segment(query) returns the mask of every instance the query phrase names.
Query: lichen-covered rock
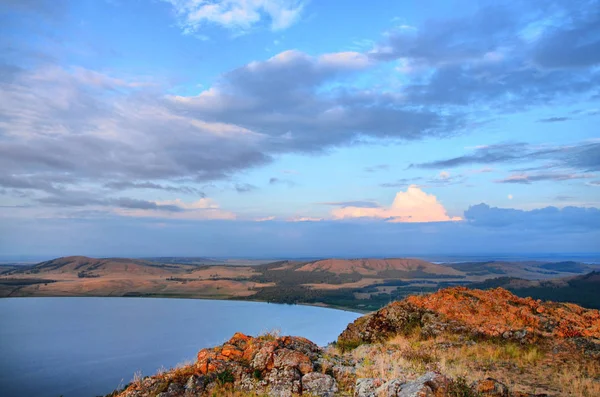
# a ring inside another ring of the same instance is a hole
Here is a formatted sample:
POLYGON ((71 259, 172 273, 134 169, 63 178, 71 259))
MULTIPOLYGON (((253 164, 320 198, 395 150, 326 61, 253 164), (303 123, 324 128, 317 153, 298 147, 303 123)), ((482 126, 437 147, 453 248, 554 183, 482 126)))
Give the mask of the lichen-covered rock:
POLYGON ((398 397, 429 397, 446 396, 449 384, 450 384, 450 379, 438 373, 433 372, 429 372, 413 381, 404 383, 396 395, 398 397))
POLYGON ((283 397, 290 397, 295 394, 300 394, 302 390, 301 380, 302 376, 299 370, 293 367, 286 367, 284 368, 275 368, 269 373, 267 378, 265 378, 268 382, 268 391, 271 396, 276 397, 280 396, 283 397))
POLYGON ((333 397, 338 391, 338 387, 336 382, 334 378, 329 375, 316 372, 312 372, 307 374, 302 377, 302 392, 317 396, 328 397, 333 397))
POLYGON ((492 378, 488 378, 474 382, 471 386, 474 392, 478 393, 487 397, 509 397, 510 395, 508 387, 502 383, 492 378))
POLYGON ((170 397, 211 395, 214 390, 227 387, 276 396, 289 396, 302 394, 304 390, 311 390, 313 394, 323 390, 323 395, 332 396, 337 390, 337 384, 331 376, 323 374, 313 374, 316 365, 322 366, 325 361, 322 355, 322 350, 308 339, 288 336, 278 338, 267 336, 254 338, 237 332, 230 340, 218 347, 202 350, 198 353, 196 363, 185 369, 183 375, 165 375, 148 378, 137 384, 131 386, 121 395, 129 397, 153 396, 170 397), (307 386, 303 385, 303 378, 307 381, 307 386))
POLYGON ((378 388, 384 385, 385 381, 380 378, 361 378, 356 381, 354 393, 354 397, 378 397, 378 388))
POLYGON ((440 290, 431 294, 408 297, 402 301, 394 302, 375 312, 364 316, 349 325, 338 338, 338 344, 342 347, 355 347, 360 344, 382 342, 400 333, 405 333, 416 327, 420 327, 422 336, 431 337, 447 332, 475 336, 498 337, 523 343, 531 342, 540 338, 600 338, 600 311, 585 308, 569 303, 544 302, 530 298, 520 298, 501 288, 485 291, 460 287, 453 287, 440 290))
POLYGON ((368 378, 358 379, 355 386, 354 397, 441 397, 450 395, 447 393, 450 383, 450 379, 436 372, 429 372, 413 381, 405 381, 401 379, 393 379, 386 382, 379 378, 368 378))

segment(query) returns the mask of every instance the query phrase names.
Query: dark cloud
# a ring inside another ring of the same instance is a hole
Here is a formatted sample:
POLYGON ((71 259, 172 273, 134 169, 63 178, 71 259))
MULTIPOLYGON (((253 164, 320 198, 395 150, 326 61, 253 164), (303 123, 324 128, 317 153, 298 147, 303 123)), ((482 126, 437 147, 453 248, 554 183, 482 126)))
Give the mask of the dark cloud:
POLYGON ((0 175, 0 186, 7 188, 39 190, 47 192, 56 192, 58 189, 54 184, 42 178, 38 177, 30 177, 22 176, 16 177, 13 175, 0 175))
POLYGON ((284 179, 275 177, 271 177, 269 180, 269 184, 272 185, 284 185, 290 187, 295 186, 295 183, 292 181, 288 179, 284 179))
POLYGON ((104 186, 110 189, 118 190, 133 189, 141 189, 162 190, 170 192, 182 193, 187 194, 194 195, 198 196, 202 198, 205 197, 205 194, 197 188, 186 186, 176 186, 164 185, 151 182, 136 182, 118 181, 113 182, 107 182, 104 186))
POLYGON ((520 174, 512 175, 508 177, 503 179, 497 180, 494 182, 501 183, 524 184, 529 184, 533 182, 548 181, 564 181, 582 179, 586 179, 593 178, 593 175, 579 174, 572 174, 550 173, 545 173, 541 174, 520 174))
POLYGON ((430 169, 440 169, 475 164, 492 164, 505 162, 518 161, 523 159, 521 155, 526 151, 527 145, 523 143, 512 143, 508 144, 499 144, 486 146, 478 148, 470 154, 453 158, 417 164, 411 164, 411 167, 430 169))
POLYGON ((389 61, 399 59, 406 59, 415 65, 436 66, 453 63, 461 63, 467 61, 480 59, 486 54, 498 48, 515 42, 514 29, 525 21, 520 20, 526 15, 520 15, 507 7, 493 6, 487 6, 480 9, 473 15, 450 18, 443 18, 427 21, 420 27, 403 26, 389 33, 384 42, 378 44, 369 53, 370 57, 382 61, 389 61))
MULTIPOLYGON (((453 158, 418 164, 412 164, 411 167, 430 169, 441 169, 476 164, 519 163, 517 162, 551 161, 558 166, 575 169, 584 172, 591 172, 600 170, 600 142, 584 142, 572 145, 559 145, 535 146, 522 143, 514 143, 490 145, 477 148, 469 154, 453 158)), ((536 170, 540 167, 534 167, 527 170, 536 170)))
MULTIPOLYGON (((572 103, 598 93, 600 74, 597 64, 598 1, 555 1, 545 4, 517 2, 508 6, 483 7, 474 14, 425 22, 422 26, 395 31, 368 53, 337 53, 313 56, 297 51, 286 51, 264 61, 256 61, 222 74, 209 89, 196 96, 165 96, 169 88, 73 66, 63 65, 48 51, 36 47, 20 48, 42 40, 27 40, 28 29, 22 28, 12 36, 23 36, 22 43, 3 45, 0 60, 0 171, 7 189, 41 190, 53 194, 58 190, 73 189, 89 184, 115 189, 151 189, 201 195, 196 183, 229 178, 240 171, 270 163, 276 156, 287 153, 326 153, 328 149, 370 141, 394 141, 449 137, 470 130, 498 112, 514 113, 538 104, 572 103), (357 88, 356 77, 381 62, 404 61, 406 82, 397 88, 357 88), (539 28, 539 36, 525 37, 532 26, 539 28), (184 187, 176 186, 179 180, 193 181, 184 187)), ((536 160, 553 161, 584 173, 600 169, 598 144, 539 149, 523 144, 503 144, 479 149, 466 156, 414 165, 434 169, 465 165, 536 160)), ((62 10, 55 2, 3 0, 4 6, 39 15, 62 10)), ((383 186, 396 187, 413 182, 400 180, 383 186)), ((269 184, 289 183, 275 178, 269 184)))
POLYGON ((235 185, 235 190, 239 193, 245 193, 253 191, 257 189, 257 187, 251 184, 243 183, 239 183, 235 185))
POLYGON ((538 104, 559 103, 569 98, 576 100, 597 92, 596 88, 600 82, 600 72, 592 66, 597 62, 599 51, 592 51, 598 44, 598 17, 599 1, 549 1, 544 4, 519 1, 506 5, 484 6, 472 15, 433 20, 414 28, 404 26, 392 32, 368 54, 377 61, 401 60, 408 76, 413 78, 404 85, 403 93, 407 101, 424 105, 470 106, 474 109, 489 110, 490 105, 504 112, 520 111, 538 104), (569 31, 576 31, 578 50, 570 43, 569 31), (568 54, 579 52, 585 59, 570 59, 568 54), (541 38, 529 33, 534 30, 541 31, 541 38), (576 63, 581 67, 575 71, 571 66, 576 63), (552 24, 545 25, 546 20, 553 20, 552 24), (544 60, 541 53, 548 55, 544 60))
POLYGON ((554 207, 549 207, 527 211, 525 210, 492 207, 483 203, 472 206, 464 213, 466 221, 475 226, 498 228, 537 229, 590 230, 597 230, 600 226, 600 208, 566 207, 562 209, 554 207))
POLYGON ((75 194, 71 191, 70 194, 48 196, 36 199, 37 202, 42 204, 58 206, 69 207, 75 207, 95 205, 105 205, 109 202, 105 199, 97 198, 91 196, 87 194, 75 194))
POLYGON ((584 68, 600 64, 600 2, 593 0, 591 1, 573 1, 581 8, 569 15, 570 19, 559 25, 554 24, 544 32, 541 38, 537 41, 533 51, 533 59, 538 65, 548 68, 584 68))
POLYGON ((452 175, 446 172, 443 172, 434 177, 423 177, 405 178, 399 179, 393 182, 388 182, 380 184, 381 187, 402 189, 412 185, 416 185, 420 188, 441 187, 464 184, 468 179, 466 175, 460 174, 452 175))
POLYGON ((538 122, 547 123, 551 123, 567 121, 573 119, 569 117, 551 117, 549 118, 539 119, 538 122))
POLYGON ((185 210, 177 205, 164 205, 158 204, 154 202, 144 200, 128 198, 118 198, 116 199, 109 200, 110 203, 118 207, 123 208, 133 209, 154 210, 160 210, 172 212, 181 212, 185 210))
POLYGON ((265 61, 255 62, 225 74, 211 90, 195 97, 173 97, 173 106, 199 118, 235 124, 266 135, 265 148, 278 151, 318 152, 333 145, 348 145, 366 136, 382 139, 418 139, 429 136, 450 136, 465 127, 463 114, 446 115, 433 109, 417 109, 398 96, 379 92, 350 89, 331 90, 326 96, 321 92, 324 87, 335 82, 343 83, 368 65, 361 53, 349 58, 341 54, 327 54, 320 57, 311 57, 298 51, 287 51, 265 61))
POLYGON ((144 200, 124 197, 116 198, 96 198, 89 194, 78 192, 71 192, 68 194, 49 196, 37 199, 35 200, 42 204, 64 207, 102 206, 112 206, 120 208, 150 210, 159 210, 173 212, 181 212, 186 210, 176 205, 164 204, 158 204, 155 202, 144 200))

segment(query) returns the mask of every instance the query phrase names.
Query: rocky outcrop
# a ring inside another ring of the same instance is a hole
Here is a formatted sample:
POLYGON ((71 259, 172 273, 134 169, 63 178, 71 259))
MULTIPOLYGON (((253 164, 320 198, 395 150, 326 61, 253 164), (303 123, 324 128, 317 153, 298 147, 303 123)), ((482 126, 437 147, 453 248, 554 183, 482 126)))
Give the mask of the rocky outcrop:
POLYGON ((417 296, 411 296, 402 301, 395 302, 371 314, 361 317, 347 327, 338 339, 339 345, 351 347, 364 343, 382 342, 396 335, 409 332, 418 327, 423 336, 435 336, 445 332, 465 334, 480 337, 495 337, 522 342, 530 342, 544 338, 584 338, 587 342, 595 344, 600 337, 600 311, 583 308, 574 304, 546 302, 529 298, 520 298, 501 288, 487 291, 469 289, 462 287, 454 287, 441 290, 432 294, 417 296))
POLYGON ((445 396, 449 395, 448 391, 451 383, 450 379, 438 373, 433 372, 429 372, 413 381, 404 381, 400 379, 394 379, 386 382, 381 379, 358 379, 355 388, 354 397, 407 397, 436 396, 445 396))
MULTIPOLYGON (((280 337, 266 336, 254 338, 237 332, 227 343, 214 348, 201 350, 194 365, 178 370, 186 374, 176 379, 168 376, 148 378, 138 384, 131 385, 121 395, 125 397, 142 397, 159 395, 163 397, 211 395, 215 390, 233 389, 275 396, 287 396, 307 394, 323 396, 333 396, 338 390, 337 382, 331 375, 314 371, 323 366, 322 350, 306 338, 288 336, 280 337)), ((334 362, 327 362, 328 367, 334 367, 334 362)))
POLYGON ((266 335, 255 337, 237 333, 223 345, 198 351, 196 363, 135 381, 124 390, 110 395, 122 397, 182 397, 224 395, 247 396, 281 396, 430 397, 471 396, 486 397, 516 397, 535 396, 512 390, 518 388, 538 392, 540 383, 544 386, 543 391, 563 391, 567 382, 588 381, 586 395, 596 395, 600 390, 595 383, 600 371, 595 369, 600 352, 600 312, 569 304, 562 304, 517 297, 502 288, 489 291, 449 288, 429 295, 409 297, 356 320, 338 338, 337 347, 321 348, 303 337, 266 335), (466 356, 469 362, 461 372, 470 376, 453 378, 445 375, 451 372, 448 366, 458 362, 456 356, 440 356, 438 352, 451 349, 466 356), (546 383, 554 375, 567 373, 558 368, 569 364, 572 371, 570 381, 546 383), (520 384, 512 380, 524 373, 534 374, 544 370, 541 381, 537 375, 520 384), (511 389, 501 382, 488 376, 493 376, 511 384, 511 389), (583 379, 580 368, 590 372, 583 379), (482 360, 472 354, 488 354, 482 360), (408 337, 390 339, 403 333, 408 337), (440 365, 441 358, 446 357, 445 366, 440 365), (477 375, 469 374, 472 369, 477 375))

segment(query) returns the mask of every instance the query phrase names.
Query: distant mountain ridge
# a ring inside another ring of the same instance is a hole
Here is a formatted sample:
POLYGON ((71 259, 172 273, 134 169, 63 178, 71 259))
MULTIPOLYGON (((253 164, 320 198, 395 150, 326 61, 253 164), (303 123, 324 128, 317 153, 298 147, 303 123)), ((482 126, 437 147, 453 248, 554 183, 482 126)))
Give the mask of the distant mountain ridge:
MULTIPOLYGON (((600 270, 600 266, 573 262, 516 262, 496 261, 438 264, 414 258, 366 258, 344 259, 334 258, 303 261, 285 260, 267 263, 237 259, 214 262, 209 258, 198 257, 188 258, 167 257, 145 258, 93 258, 82 256, 70 256, 18 267, 5 267, 0 275, 0 296, 116 296, 177 297, 223 299, 243 299, 283 303, 304 303, 346 308, 363 312, 377 309, 393 300, 397 300, 409 295, 430 292, 449 286, 477 284, 496 277, 506 277, 526 287, 538 286, 526 282, 533 280, 540 282, 551 279, 563 279, 581 275, 582 271, 600 270)), ((571 288, 570 295, 554 294, 548 289, 545 298, 559 300, 563 298, 589 306, 593 304, 588 289, 571 288)), ((528 293, 535 295, 539 292, 538 288, 528 293)))
POLYGON ((388 271, 394 271, 403 272, 409 274, 431 274, 455 276, 459 276, 463 274, 447 266, 436 264, 419 259, 401 258, 371 259, 366 258, 364 259, 329 259, 321 260, 306 264, 296 269, 296 271, 328 271, 336 274, 347 273, 357 273, 365 275, 376 275, 388 271))

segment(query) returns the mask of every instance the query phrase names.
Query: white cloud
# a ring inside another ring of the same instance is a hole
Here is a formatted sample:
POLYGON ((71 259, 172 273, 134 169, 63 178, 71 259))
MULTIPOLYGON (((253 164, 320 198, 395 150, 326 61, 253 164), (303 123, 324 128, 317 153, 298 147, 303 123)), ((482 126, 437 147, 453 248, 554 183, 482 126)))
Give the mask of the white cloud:
POLYGON ((164 0, 173 6, 180 20, 181 26, 185 34, 191 34, 195 32, 204 24, 216 24, 228 29, 246 31, 266 19, 270 21, 270 28, 274 31, 287 29, 299 20, 305 5, 305 0, 224 0, 216 2, 197 0, 164 0))
POLYGON ((264 217, 259 217, 254 219, 254 221, 259 222, 266 222, 275 220, 277 218, 274 216, 266 216, 264 217))
POLYGON ((361 218, 370 218, 385 219, 391 222, 430 222, 453 221, 461 220, 461 217, 452 217, 448 216, 446 210, 434 195, 425 193, 415 185, 410 185, 406 192, 398 192, 392 204, 389 208, 384 207, 376 208, 371 208, 348 206, 347 207, 334 209, 331 214, 336 219, 361 218))
POLYGON ((325 220, 322 218, 306 216, 296 216, 294 217, 288 218, 287 221, 292 222, 319 222, 325 220))

